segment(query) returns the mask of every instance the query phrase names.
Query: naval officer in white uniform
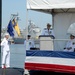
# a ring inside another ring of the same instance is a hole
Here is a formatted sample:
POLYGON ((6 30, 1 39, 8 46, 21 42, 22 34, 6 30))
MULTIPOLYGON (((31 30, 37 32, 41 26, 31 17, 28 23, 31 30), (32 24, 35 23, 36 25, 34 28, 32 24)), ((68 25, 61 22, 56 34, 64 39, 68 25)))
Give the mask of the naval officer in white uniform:
MULTIPOLYGON (((27 38, 24 42, 25 54, 25 60, 26 58, 26 50, 32 50, 30 49, 35 47, 34 42, 31 38, 31 35, 27 35, 27 38)), ((27 69, 25 69, 25 75, 29 75, 29 73, 27 69)))
POLYGON ((64 47, 64 51, 69 52, 74 52, 75 50, 75 36, 71 34, 70 37, 70 39, 67 43, 65 49, 64 47))
POLYGON ((48 23, 47 26, 47 28, 44 28, 42 32, 42 35, 51 35, 54 39, 55 37, 54 32, 51 28, 51 24, 48 23))
POLYGON ((24 45, 26 50, 30 50, 30 49, 35 47, 34 42, 31 38, 31 35, 28 35, 27 38, 28 39, 24 41, 24 45))
POLYGON ((2 42, 1 41, 1 46, 3 46, 3 50, 2 53, 3 51, 2 58, 2 68, 6 67, 6 68, 10 67, 10 52, 8 40, 9 38, 9 34, 8 33, 5 33, 4 37, 5 36, 2 42))

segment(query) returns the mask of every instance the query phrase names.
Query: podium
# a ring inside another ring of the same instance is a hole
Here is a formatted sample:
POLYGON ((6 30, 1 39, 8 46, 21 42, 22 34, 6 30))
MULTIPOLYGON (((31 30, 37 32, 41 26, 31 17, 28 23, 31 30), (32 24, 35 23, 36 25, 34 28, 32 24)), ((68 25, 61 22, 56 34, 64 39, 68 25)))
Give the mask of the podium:
POLYGON ((53 52, 53 36, 49 35, 41 35, 39 36, 40 40, 40 50, 52 50, 53 52))

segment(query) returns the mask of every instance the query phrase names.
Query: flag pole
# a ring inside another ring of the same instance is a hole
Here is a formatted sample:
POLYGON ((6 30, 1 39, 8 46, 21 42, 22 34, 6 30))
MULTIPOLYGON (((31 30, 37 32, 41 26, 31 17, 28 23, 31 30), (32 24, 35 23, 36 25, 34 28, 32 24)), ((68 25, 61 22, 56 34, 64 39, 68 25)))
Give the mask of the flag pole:
MULTIPOLYGON (((28 8, 26 11, 26 41, 27 41, 28 29, 28 8)), ((26 49, 28 45, 26 43, 26 49)))

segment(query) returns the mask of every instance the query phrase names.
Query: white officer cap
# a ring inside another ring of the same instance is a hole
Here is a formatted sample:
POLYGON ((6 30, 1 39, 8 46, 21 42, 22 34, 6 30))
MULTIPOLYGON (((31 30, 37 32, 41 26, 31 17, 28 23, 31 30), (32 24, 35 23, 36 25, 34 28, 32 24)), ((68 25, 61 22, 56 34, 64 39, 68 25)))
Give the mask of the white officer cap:
POLYGON ((5 33, 4 37, 5 36, 10 34, 9 33, 5 33))

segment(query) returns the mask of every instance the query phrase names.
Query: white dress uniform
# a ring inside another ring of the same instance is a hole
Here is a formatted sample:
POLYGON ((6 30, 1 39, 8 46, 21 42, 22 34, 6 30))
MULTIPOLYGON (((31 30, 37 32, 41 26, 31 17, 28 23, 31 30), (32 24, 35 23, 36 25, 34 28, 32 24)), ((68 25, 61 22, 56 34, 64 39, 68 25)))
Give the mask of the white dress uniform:
POLYGON ((30 48, 35 47, 34 42, 33 40, 29 39, 30 40, 25 40, 24 43, 26 50, 30 50, 30 48))
POLYGON ((64 49, 64 51, 69 52, 74 52, 75 46, 75 42, 73 40, 69 40, 71 41, 68 41, 66 45, 66 49, 64 49), (67 48, 72 48, 68 50, 67 48))
MULTIPOLYGON (((24 41, 25 53, 25 60, 26 58, 26 50, 30 50, 30 48, 35 47, 34 42, 33 40, 29 39, 28 39, 24 41)), ((25 74, 29 75, 29 73, 27 69, 25 69, 25 74)))
POLYGON ((55 36, 54 33, 55 32, 51 29, 47 30, 49 29, 45 28, 44 29, 42 33, 42 35, 51 35, 55 36))
POLYGON ((3 46, 3 50, 2 61, 2 68, 4 68, 4 64, 6 68, 10 67, 10 51, 8 41, 5 37, 1 43, 1 46, 3 46))

